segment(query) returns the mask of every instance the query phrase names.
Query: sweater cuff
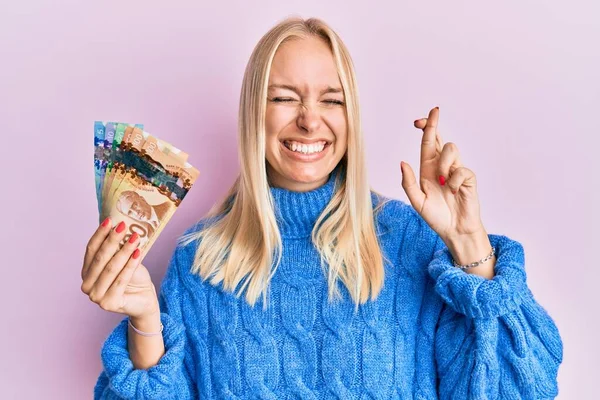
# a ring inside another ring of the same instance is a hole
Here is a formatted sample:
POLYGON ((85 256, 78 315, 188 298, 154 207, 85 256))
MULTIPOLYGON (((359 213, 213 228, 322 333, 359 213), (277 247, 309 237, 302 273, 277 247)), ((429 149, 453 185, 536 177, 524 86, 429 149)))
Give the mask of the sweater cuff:
POLYGON ((526 275, 524 267, 524 252, 523 247, 520 243, 502 235, 488 234, 491 244, 496 250, 495 276, 491 279, 468 273, 454 266, 451 254, 447 247, 436 251, 428 267, 429 274, 435 280, 435 291, 440 295, 447 305, 457 312, 472 318, 495 318, 516 310, 530 293, 526 283, 526 275))
POLYGON ((174 390, 170 389, 172 384, 182 368, 185 348, 185 335, 183 325, 178 323, 167 314, 161 312, 161 321, 164 327, 163 332, 163 338, 165 346, 165 353, 156 365, 148 369, 135 369, 128 352, 128 318, 124 319, 113 331, 104 343, 101 353, 101 357, 108 380, 110 389, 124 399, 164 399, 169 397, 174 390))

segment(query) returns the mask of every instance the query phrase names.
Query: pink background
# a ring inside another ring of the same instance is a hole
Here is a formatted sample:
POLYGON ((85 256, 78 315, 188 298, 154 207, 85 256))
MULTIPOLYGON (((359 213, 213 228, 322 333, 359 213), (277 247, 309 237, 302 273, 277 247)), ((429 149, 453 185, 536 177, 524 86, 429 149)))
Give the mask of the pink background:
POLYGON ((600 102, 598 5, 582 1, 448 2, 391 2, 378 6, 344 1, 260 2, 213 2, 185 1, 156 5, 145 2, 88 2, 66 1, 7 1, 0 5, 0 130, 2 137, 2 260, 0 399, 89 399, 101 368, 99 352, 104 339, 123 316, 103 311, 80 292, 80 270, 85 244, 97 225, 93 164, 93 120, 98 119, 145 123, 147 130, 192 154, 189 160, 201 170, 201 177, 144 262, 159 286, 178 234, 204 214, 225 192, 237 174, 236 126, 238 99, 244 67, 256 42, 272 25, 288 15, 317 16, 328 21, 346 42, 356 63, 366 137, 370 181, 375 190, 406 201, 398 165, 402 159, 418 169, 420 135, 411 122, 438 104, 441 110, 440 131, 444 140, 458 144, 464 164, 477 173, 483 220, 489 233, 503 233, 525 244, 530 288, 557 322, 565 343, 565 357, 559 376, 561 399, 593 398, 599 371, 597 282, 600 278, 598 255, 598 107, 600 102))

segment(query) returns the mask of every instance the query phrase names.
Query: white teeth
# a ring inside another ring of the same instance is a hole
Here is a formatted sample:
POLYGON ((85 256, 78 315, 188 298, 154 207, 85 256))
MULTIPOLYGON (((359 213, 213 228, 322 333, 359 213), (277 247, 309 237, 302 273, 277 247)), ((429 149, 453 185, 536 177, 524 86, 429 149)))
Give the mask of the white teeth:
POLYGON ((297 142, 287 142, 287 147, 291 150, 296 152, 300 152, 305 154, 309 154, 323 151, 326 144, 325 142, 321 142, 307 145, 308 144, 304 144, 297 142))

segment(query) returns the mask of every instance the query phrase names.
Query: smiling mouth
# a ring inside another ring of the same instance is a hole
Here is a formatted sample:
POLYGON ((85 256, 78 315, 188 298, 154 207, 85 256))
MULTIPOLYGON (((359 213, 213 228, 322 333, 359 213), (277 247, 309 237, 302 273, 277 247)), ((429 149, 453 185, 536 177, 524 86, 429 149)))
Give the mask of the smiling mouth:
POLYGON ((321 141, 313 143, 309 145, 298 142, 285 140, 281 142, 286 148, 295 153, 308 155, 321 153, 331 145, 331 142, 325 141, 321 141))

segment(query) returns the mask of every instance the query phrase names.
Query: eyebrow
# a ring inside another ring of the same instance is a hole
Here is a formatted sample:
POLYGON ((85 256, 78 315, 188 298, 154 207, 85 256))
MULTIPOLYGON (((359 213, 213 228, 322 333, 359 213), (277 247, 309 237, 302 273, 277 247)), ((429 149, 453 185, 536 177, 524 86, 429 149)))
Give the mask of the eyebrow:
MULTIPOLYGON (((298 88, 292 85, 284 84, 273 84, 268 87, 268 89, 276 89, 276 88, 289 90, 294 91, 294 92, 299 94, 299 92, 298 88)), ((329 93, 341 93, 343 92, 342 88, 329 86, 328 87, 322 90, 320 94, 321 95, 329 93)))

